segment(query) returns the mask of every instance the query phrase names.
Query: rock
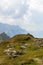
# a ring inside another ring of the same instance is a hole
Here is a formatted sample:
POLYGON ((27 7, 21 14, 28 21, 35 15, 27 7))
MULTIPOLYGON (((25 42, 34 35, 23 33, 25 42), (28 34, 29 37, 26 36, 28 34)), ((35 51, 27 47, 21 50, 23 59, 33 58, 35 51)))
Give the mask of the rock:
POLYGON ((5 53, 9 56, 13 57, 14 58, 20 55, 23 55, 25 53, 23 51, 19 50, 11 50, 11 48, 4 50, 4 54, 5 53))
POLYGON ((43 44, 39 45, 42 47, 43 47, 43 44))
POLYGON ((21 46, 21 49, 26 49, 26 47, 25 46, 21 46))
POLYGON ((5 53, 10 51, 11 50, 7 49, 4 51, 5 53))
POLYGON ((10 55, 10 51, 11 50, 7 49, 3 52, 6 53, 8 55, 10 55))
POLYGON ((29 44, 23 43, 20 44, 21 49, 26 49, 26 48, 28 45, 29 44))

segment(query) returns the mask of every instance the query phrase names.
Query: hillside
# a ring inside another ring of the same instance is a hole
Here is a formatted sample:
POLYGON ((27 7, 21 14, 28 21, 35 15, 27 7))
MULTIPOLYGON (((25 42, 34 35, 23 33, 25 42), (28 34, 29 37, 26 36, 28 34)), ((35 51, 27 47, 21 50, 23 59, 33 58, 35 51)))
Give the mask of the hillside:
POLYGON ((5 32, 4 32, 0 34, 0 42, 6 41, 6 40, 10 38, 5 32))
POLYGON ((43 65, 43 38, 39 39, 40 38, 34 38, 34 36, 28 33, 29 34, 20 34, 13 37, 8 40, 7 41, 0 44, 0 65, 43 65), (42 45, 41 46, 41 44, 42 44, 42 45))

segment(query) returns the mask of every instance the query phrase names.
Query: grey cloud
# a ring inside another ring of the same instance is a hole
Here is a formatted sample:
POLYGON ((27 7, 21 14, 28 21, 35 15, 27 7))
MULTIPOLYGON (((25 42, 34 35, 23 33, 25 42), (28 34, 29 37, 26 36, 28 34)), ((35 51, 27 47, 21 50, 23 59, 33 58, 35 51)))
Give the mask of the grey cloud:
MULTIPOLYGON (((13 18, 20 18, 25 14, 26 14, 28 7, 26 3, 26 0, 24 0, 24 4, 16 4, 16 7, 15 4, 12 4, 12 6, 7 8, 7 10, 5 7, 5 9, 1 7, 0 8, 0 15, 4 16, 8 16, 6 17, 11 16, 13 18), (18 11, 18 13, 16 15, 15 12, 16 8, 18 11)), ((16 3, 15 0, 14 2, 16 3)), ((12 3, 13 3, 13 2, 12 1, 12 3)))
POLYGON ((34 22, 34 23, 39 25, 39 24, 43 23, 43 12, 40 12, 36 10, 32 10, 31 13, 32 13, 31 17, 31 21, 34 22))

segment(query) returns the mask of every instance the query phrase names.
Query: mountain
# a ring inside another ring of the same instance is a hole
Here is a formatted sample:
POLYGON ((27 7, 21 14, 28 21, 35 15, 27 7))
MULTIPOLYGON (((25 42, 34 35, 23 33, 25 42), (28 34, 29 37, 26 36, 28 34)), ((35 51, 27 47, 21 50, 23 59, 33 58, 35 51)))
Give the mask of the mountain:
POLYGON ((40 44, 43 44, 43 38, 36 38, 32 35, 28 33, 29 34, 20 34, 16 35, 9 39, 5 42, 2 42, 0 45, 0 65, 43 65, 43 45, 40 46, 40 44), (37 45, 37 43, 38 43, 38 44, 37 45))
POLYGON ((0 33, 1 33, 5 32, 7 35, 11 37, 17 34, 23 34, 27 32, 27 31, 21 28, 17 25, 11 25, 0 23, 0 33))
POLYGON ((10 38, 5 32, 4 32, 0 34, 0 42, 5 41, 10 38))

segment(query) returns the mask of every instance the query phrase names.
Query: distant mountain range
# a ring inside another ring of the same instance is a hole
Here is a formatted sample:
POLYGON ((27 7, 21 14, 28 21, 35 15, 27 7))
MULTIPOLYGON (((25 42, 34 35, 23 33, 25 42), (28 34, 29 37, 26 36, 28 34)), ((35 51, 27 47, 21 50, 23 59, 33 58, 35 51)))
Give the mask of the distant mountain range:
POLYGON ((22 34, 26 33, 26 30, 23 29, 17 25, 12 25, 0 23, 0 34, 4 32, 9 36, 11 37, 17 34, 22 34))
POLYGON ((10 38, 7 34, 4 33, 6 32, 4 32, 0 34, 0 42, 5 41, 10 38))

